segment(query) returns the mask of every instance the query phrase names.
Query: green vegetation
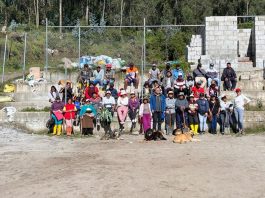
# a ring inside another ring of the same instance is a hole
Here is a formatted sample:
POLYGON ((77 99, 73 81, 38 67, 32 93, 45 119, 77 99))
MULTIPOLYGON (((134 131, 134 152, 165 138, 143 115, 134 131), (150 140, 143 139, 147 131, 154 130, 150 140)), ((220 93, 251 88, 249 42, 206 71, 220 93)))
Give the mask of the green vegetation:
POLYGON ((37 109, 33 107, 28 107, 23 109, 22 108, 21 112, 50 112, 50 107, 46 107, 42 109, 37 109))
POLYGON ((251 134, 264 133, 265 131, 265 125, 263 124, 255 126, 254 126, 250 128, 246 128, 245 130, 246 134, 251 134))

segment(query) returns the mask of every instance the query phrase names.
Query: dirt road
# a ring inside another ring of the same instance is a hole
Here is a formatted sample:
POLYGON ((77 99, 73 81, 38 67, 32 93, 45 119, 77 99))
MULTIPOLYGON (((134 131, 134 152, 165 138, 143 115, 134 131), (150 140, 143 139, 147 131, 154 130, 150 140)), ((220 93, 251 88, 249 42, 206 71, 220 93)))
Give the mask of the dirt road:
POLYGON ((203 141, 180 145, 174 144, 170 141, 144 143, 141 136, 124 136, 124 140, 116 141, 101 141, 97 138, 69 139, 26 134, 15 130, 0 127, 0 197, 4 198, 15 197, 23 198, 36 197, 40 198, 55 197, 72 197, 76 198, 83 197, 160 197, 206 197, 265 198, 265 135, 251 135, 242 137, 220 136, 205 135, 199 138, 203 141))

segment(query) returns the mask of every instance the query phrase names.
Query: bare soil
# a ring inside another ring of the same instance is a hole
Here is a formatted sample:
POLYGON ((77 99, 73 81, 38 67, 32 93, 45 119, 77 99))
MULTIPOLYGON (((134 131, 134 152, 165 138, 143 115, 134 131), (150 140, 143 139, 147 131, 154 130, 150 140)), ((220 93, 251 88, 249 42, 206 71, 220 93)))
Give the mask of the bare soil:
POLYGON ((249 135, 241 137, 227 136, 214 136, 207 134, 199 137, 202 142, 193 142, 185 144, 173 144, 171 136, 168 141, 158 142, 142 142, 143 136, 133 136, 125 135, 123 140, 100 141, 98 137, 76 139, 25 134, 18 130, 5 128, 0 126, 0 197, 6 198, 13 197, 25 198, 34 197, 42 198, 53 197, 73 197, 77 198, 82 197, 160 197, 200 197, 265 198, 265 135, 249 135))

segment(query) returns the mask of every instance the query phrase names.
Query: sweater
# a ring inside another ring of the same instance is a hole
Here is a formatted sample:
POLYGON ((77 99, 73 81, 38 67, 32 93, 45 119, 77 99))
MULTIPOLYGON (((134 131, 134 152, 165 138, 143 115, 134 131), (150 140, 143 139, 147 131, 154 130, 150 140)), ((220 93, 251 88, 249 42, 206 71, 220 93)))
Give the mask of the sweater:
POLYGON ((209 103, 204 97, 203 99, 199 99, 197 100, 198 108, 198 113, 202 115, 208 112, 209 110, 209 103))
POLYGON ((169 98, 166 98, 166 111, 167 113, 171 113, 171 114, 175 113, 175 107, 176 99, 172 98, 173 99, 169 98))
POLYGON ((181 110, 181 107, 185 107, 183 108, 187 109, 189 105, 187 99, 181 99, 183 100, 177 99, 176 98, 176 102, 175 105, 177 110, 181 110))
POLYGON ((128 97, 123 97, 125 98, 119 97, 117 101, 117 105, 118 107, 121 106, 128 106, 129 101, 128 97))

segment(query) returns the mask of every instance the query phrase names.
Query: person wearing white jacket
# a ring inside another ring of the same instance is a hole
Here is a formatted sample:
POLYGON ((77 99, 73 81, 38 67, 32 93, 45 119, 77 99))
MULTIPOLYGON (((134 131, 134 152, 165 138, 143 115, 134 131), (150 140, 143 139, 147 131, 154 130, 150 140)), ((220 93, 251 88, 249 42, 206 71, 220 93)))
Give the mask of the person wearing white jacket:
POLYGON ((149 101, 149 100, 146 96, 143 100, 143 103, 140 105, 139 114, 144 131, 144 133, 149 129, 151 128, 152 113, 151 108, 149 101))
POLYGON ((237 130, 242 134, 244 134, 243 127, 244 110, 244 106, 250 102, 251 100, 245 96, 241 93, 241 89, 239 88, 238 87, 235 91, 237 95, 233 101, 234 111, 235 116, 237 123, 236 122, 237 130))

